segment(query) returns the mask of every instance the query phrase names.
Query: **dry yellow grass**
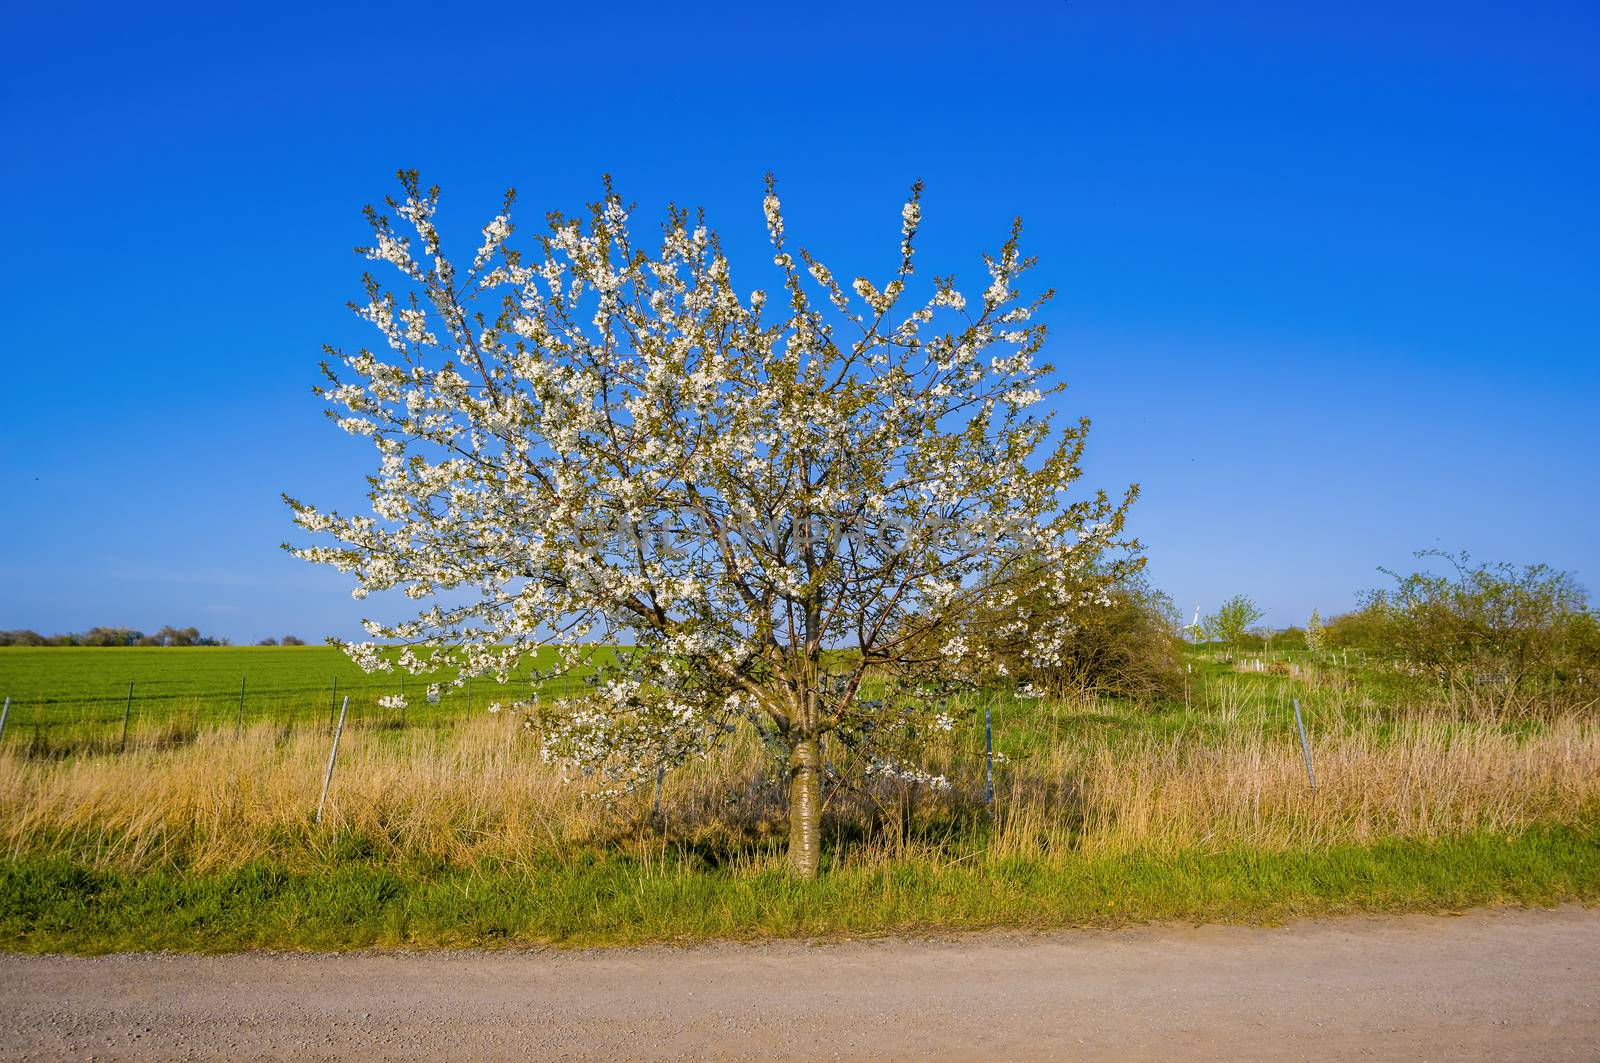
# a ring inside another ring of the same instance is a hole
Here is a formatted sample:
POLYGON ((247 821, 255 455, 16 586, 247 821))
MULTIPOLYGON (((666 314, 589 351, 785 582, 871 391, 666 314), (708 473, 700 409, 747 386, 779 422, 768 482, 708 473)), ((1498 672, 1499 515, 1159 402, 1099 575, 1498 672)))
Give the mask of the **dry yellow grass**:
MULTIPOLYGON (((1213 744, 1165 742, 1149 738, 1054 758, 1048 769, 1063 783, 1081 786, 1083 819, 1075 840, 1084 854, 1103 855, 1141 850, 1232 847, 1287 849, 1341 843, 1366 844, 1385 837, 1429 838, 1475 830, 1513 830, 1536 823, 1570 822, 1600 801, 1600 726, 1568 717, 1529 737, 1423 719, 1400 722, 1391 737, 1354 729, 1322 739, 1315 750, 1318 789, 1310 790, 1299 746, 1258 732, 1236 732, 1213 744)), ((1030 835, 1046 846, 1068 843, 1057 816, 1018 793, 1019 814, 1011 817, 1007 838, 1030 835)))
MULTIPOLYGON (((288 867, 318 863, 357 841, 364 856, 468 866, 517 864, 604 842, 646 856, 685 841, 716 846, 742 860, 771 852, 780 807, 753 737, 729 743, 711 762, 670 776, 661 801, 665 832, 648 823, 649 793, 609 807, 583 798, 511 719, 478 715, 449 728, 396 731, 353 729, 344 735, 326 824, 311 823, 327 753, 327 735, 262 725, 237 736, 230 730, 200 733, 195 740, 57 760, 0 754, 0 836, 13 858, 59 848, 94 866, 129 869, 178 864, 198 870, 227 869, 266 857, 288 867)), ((1114 741, 1058 741, 999 770, 1000 827, 975 859, 1116 855, 1120 853, 1241 847, 1275 850, 1572 822, 1600 805, 1600 722, 1576 717, 1555 718, 1527 735, 1419 713, 1378 728, 1349 724, 1318 737, 1315 752, 1319 789, 1313 794, 1294 738, 1243 724, 1223 704, 1216 720, 1228 725, 1162 737, 1150 733, 1114 741)), ((848 849, 851 861, 885 861, 942 844, 926 823, 954 825, 981 790, 981 762, 952 746, 931 757, 957 784, 950 795, 840 792, 829 806, 835 828, 867 842, 848 849), (923 831, 908 835, 901 814, 907 799, 915 801, 923 831)))

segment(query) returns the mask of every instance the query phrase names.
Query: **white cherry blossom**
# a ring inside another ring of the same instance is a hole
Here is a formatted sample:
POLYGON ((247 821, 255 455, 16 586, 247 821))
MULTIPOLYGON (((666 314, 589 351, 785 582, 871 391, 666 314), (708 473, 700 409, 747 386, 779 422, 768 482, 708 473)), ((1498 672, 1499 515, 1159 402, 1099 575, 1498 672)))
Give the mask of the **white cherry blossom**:
POLYGON ((1024 301, 1020 225, 986 264, 989 288, 971 304, 947 277, 930 280, 911 300, 921 183, 899 214, 899 259, 891 276, 839 286, 832 271, 790 241, 771 178, 761 205, 778 275, 763 289, 738 288, 719 239, 697 213, 671 208, 655 244, 637 242, 626 204, 611 188, 579 218, 551 215, 542 235, 519 242, 509 193, 465 270, 452 265, 435 222, 440 194, 403 173, 402 197, 368 213, 374 240, 363 253, 392 273, 368 279, 359 312, 383 337, 373 349, 329 350, 322 395, 337 426, 376 448, 369 513, 343 513, 288 498, 297 525, 317 538, 293 553, 352 575, 356 597, 396 590, 420 611, 402 623, 367 623, 372 640, 345 646, 360 667, 529 683, 530 698, 493 703, 523 714, 549 759, 565 764, 601 795, 618 795, 709 749, 742 719, 755 719, 789 751, 792 862, 801 875, 815 874, 820 851, 820 737, 860 746, 877 773, 939 786, 873 751, 914 733, 948 731, 951 689, 997 671, 963 625, 980 613, 996 634, 1025 641, 1040 662, 1060 656, 1091 560, 1118 544, 1129 502, 1098 493, 1070 501, 1088 422, 1057 426, 1040 406, 1054 393, 1036 312, 1049 293, 1024 301), (1058 611, 1021 609, 1015 587, 1049 582, 1059 572, 1058 611), (587 674, 588 694, 542 703, 530 695, 541 681, 587 674))

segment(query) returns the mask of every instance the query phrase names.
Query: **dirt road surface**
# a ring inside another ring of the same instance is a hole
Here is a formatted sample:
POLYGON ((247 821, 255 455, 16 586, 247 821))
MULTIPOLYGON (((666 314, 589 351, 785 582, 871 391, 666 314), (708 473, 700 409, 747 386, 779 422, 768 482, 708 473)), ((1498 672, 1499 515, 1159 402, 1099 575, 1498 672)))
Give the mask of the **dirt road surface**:
POLYGON ((1457 917, 1364 917, 1299 923, 1284 928, 1174 927, 952 937, 613 950, 323 954, 121 955, 93 958, 0 956, 0 1059, 466 1060, 843 1058, 848 1059, 1600 1059, 1600 911, 1568 907, 1555 910, 1476 912, 1457 917))

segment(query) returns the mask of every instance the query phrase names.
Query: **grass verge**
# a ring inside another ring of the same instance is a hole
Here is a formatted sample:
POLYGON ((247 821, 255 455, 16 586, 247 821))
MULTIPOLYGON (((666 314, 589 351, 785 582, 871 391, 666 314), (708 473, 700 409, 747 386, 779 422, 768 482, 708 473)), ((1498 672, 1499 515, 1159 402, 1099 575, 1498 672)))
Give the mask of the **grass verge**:
POLYGON ((606 854, 509 870, 457 869, 414 874, 357 860, 299 872, 261 862, 206 874, 163 867, 139 872, 91 868, 62 857, 22 857, 0 864, 0 949, 31 952, 100 953, 127 949, 214 952, 253 948, 313 949, 529 945, 590 946, 766 937, 829 936, 1010 927, 1039 929, 1174 920, 1253 922, 1356 911, 1442 911, 1474 906, 1600 903, 1600 823, 1279 851, 1185 851, 1082 858, 1009 858, 968 865, 913 859, 874 866, 841 865, 811 884, 790 880, 777 862, 707 869, 606 854))

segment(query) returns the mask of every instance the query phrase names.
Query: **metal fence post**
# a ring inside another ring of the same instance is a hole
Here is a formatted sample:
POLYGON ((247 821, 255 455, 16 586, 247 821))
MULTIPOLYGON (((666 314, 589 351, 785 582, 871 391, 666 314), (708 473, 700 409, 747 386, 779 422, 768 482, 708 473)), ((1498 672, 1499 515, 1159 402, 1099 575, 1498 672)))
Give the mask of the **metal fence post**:
POLYGON ((3 739, 4 731, 11 701, 11 697, 6 697, 4 701, 4 706, 0 710, 0 739, 3 739))
POLYGON ((986 802, 988 806, 992 823, 997 821, 994 796, 992 730, 992 721, 991 717, 993 701, 991 697, 985 704, 986 789, 986 802))
POLYGON ((241 677, 237 713, 236 736, 242 733, 244 706, 246 677, 241 677))
POLYGON ((322 820, 325 805, 335 767, 337 751, 348 706, 349 697, 346 695, 341 708, 330 751, 330 755, 316 813, 315 822, 319 824, 322 820))
POLYGON ((130 680, 128 690, 123 720, 119 751, 125 750, 134 689, 134 681, 130 680))
POLYGON ((1304 756, 1305 764, 1311 789, 1314 793, 1317 788, 1316 778, 1314 774, 1312 756, 1306 730, 1304 725, 1299 702, 1297 698, 1293 700, 1294 713, 1304 756))

